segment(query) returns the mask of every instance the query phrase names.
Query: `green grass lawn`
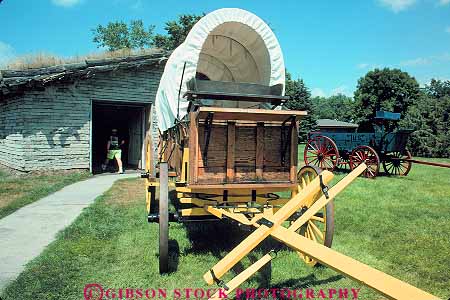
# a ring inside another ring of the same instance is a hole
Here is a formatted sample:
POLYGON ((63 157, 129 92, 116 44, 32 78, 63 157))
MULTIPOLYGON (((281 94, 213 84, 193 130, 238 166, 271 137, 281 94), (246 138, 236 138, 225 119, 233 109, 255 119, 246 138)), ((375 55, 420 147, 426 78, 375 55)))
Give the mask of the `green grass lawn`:
MULTIPOLYGON (((158 224, 146 224, 143 182, 139 179, 117 181, 114 187, 83 212, 72 225, 59 234, 58 239, 47 248, 39 257, 26 266, 26 271, 3 292, 2 299, 83 299, 83 287, 89 283, 99 283, 108 288, 186 288, 207 288, 201 276, 247 235, 235 225, 220 222, 189 225, 173 223, 170 227, 171 274, 161 276, 158 272, 158 224)), ((408 177, 379 177, 374 180, 359 178, 336 198, 334 249, 418 287, 445 299, 450 298, 450 169, 414 165, 408 177)), ((325 267, 311 268, 302 263, 297 254, 273 241, 268 241, 244 259, 232 272, 238 272, 273 247, 280 250, 270 267, 258 273, 242 286, 243 288, 276 287, 303 289, 337 288, 361 288, 359 299, 380 299, 379 294, 325 267)), ((345 175, 339 174, 337 180, 345 175)))
POLYGON ((4 171, 0 170, 0 219, 12 213, 20 208, 52 193, 57 191, 65 186, 75 182, 89 177, 89 173, 86 171, 74 171, 76 172, 59 171, 18 175, 11 175, 4 171))

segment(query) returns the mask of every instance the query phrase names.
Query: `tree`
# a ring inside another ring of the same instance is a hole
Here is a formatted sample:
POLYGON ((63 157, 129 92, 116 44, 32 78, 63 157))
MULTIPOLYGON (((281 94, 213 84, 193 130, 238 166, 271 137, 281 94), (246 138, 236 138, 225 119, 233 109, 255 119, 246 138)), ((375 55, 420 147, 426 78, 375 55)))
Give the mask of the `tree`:
POLYGON ((430 84, 425 87, 424 91, 414 104, 410 106, 405 118, 400 124, 404 127, 410 128, 414 130, 410 137, 409 143, 409 147, 414 155, 440 157, 450 157, 450 81, 441 81, 432 79, 430 84))
POLYGON ((149 26, 146 31, 142 20, 132 20, 129 25, 122 21, 110 22, 105 26, 99 25, 94 29, 92 31, 94 36, 92 41, 97 44, 97 47, 107 47, 109 51, 113 51, 126 48, 134 49, 147 47, 152 45, 153 38, 154 26, 149 26))
POLYGON ((153 45, 156 47, 167 50, 173 50, 186 40, 185 39, 191 29, 205 14, 200 15, 190 14, 183 14, 178 17, 178 20, 166 22, 165 29, 167 31, 167 35, 156 34, 153 39, 153 45))
POLYGON ((426 85, 425 90, 426 93, 430 96, 435 98, 439 98, 446 97, 446 96, 450 97, 450 80, 444 81, 433 79, 432 78, 429 85, 426 85))
POLYGON ((360 123, 366 123, 375 117, 376 110, 386 110, 401 113, 403 118, 409 106, 417 100, 420 94, 419 85, 414 77, 412 77, 407 73, 397 69, 384 68, 383 70, 377 69, 368 72, 364 77, 359 79, 357 89, 354 94, 355 102, 355 119, 360 123))
POLYGON ((351 122, 354 120, 353 109, 354 111, 354 102, 352 98, 342 94, 340 94, 327 97, 316 97, 311 100, 314 106, 314 112, 315 116, 319 119, 331 119, 340 121, 351 122))
POLYGON ((129 25, 121 21, 110 22, 105 26, 99 25, 92 31, 94 36, 93 40, 97 47, 107 47, 109 51, 113 51, 126 48, 134 49, 148 47, 155 47, 167 50, 173 50, 183 42, 191 29, 205 14, 200 15, 190 14, 184 14, 179 16, 177 20, 165 22, 165 29, 168 34, 154 34, 155 26, 151 25, 146 31, 142 20, 132 20, 129 25))
POLYGON ((308 115, 302 118, 299 125, 299 141, 306 141, 308 132, 314 129, 316 125, 316 118, 314 112, 313 105, 311 101, 311 96, 310 92, 305 85, 302 79, 292 80, 290 73, 286 72, 286 90, 285 94, 289 97, 289 100, 285 103, 284 107, 291 110, 303 110, 308 112, 308 115))

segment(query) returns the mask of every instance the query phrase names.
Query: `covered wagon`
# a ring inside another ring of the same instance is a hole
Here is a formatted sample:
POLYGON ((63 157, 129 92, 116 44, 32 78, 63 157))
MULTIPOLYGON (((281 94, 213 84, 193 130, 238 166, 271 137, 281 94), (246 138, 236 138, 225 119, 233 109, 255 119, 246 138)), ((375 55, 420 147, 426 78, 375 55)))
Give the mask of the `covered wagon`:
POLYGON ((267 24, 253 14, 240 9, 220 9, 203 17, 192 29, 184 42, 171 55, 167 62, 156 97, 156 110, 160 135, 157 150, 148 137, 145 181, 148 222, 159 222, 159 269, 161 273, 169 272, 168 239, 168 221, 183 222, 225 218, 255 229, 249 236, 202 276, 208 284, 217 283, 223 290, 209 299, 218 299, 229 294, 274 257, 271 251, 226 283, 220 280, 233 266, 270 235, 294 249, 307 264, 313 266, 319 262, 364 283, 392 299, 436 299, 435 297, 359 262, 330 249, 334 226, 333 198, 368 167, 362 163, 332 188, 327 187, 334 175, 330 172, 310 165, 297 170, 298 122, 307 112, 279 109, 285 101, 285 67, 280 46, 274 34, 267 24), (169 187, 173 190, 175 208, 169 208, 169 187))

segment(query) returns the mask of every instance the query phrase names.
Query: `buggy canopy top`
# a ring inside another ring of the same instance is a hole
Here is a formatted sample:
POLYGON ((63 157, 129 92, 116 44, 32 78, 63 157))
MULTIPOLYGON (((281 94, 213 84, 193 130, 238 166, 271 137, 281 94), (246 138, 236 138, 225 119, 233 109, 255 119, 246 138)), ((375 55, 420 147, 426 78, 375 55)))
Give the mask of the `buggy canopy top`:
MULTIPOLYGON (((245 10, 234 8, 224 8, 212 12, 203 17, 195 24, 182 44, 173 51, 166 64, 156 96, 155 105, 159 130, 163 132, 174 126, 177 118, 181 119, 187 114, 188 100, 183 97, 188 89, 188 82, 194 78, 206 80, 257 84, 268 86, 281 85, 281 95, 284 95, 285 69, 283 57, 279 43, 273 32, 265 22, 255 15, 245 10)), ((239 107, 249 107, 234 100, 232 106, 239 107)), ((225 106, 230 107, 230 102, 225 106)))

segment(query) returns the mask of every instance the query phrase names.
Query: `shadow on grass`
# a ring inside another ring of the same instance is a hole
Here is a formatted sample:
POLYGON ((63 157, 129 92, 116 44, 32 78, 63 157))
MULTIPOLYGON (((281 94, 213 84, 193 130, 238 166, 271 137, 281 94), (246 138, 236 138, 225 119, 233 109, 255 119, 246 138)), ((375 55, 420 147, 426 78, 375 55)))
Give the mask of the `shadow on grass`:
POLYGON ((170 239, 168 242, 168 252, 169 266, 169 270, 168 274, 176 272, 178 269, 179 261, 179 257, 180 251, 178 242, 174 239, 170 239))
MULTIPOLYGON (((184 223, 190 244, 190 248, 184 250, 186 254, 193 253, 199 253, 212 255, 219 260, 221 259, 241 242, 252 232, 247 226, 243 226, 228 220, 217 221, 184 223)), ((287 247, 270 237, 262 242, 252 251, 246 256, 251 264, 255 263, 261 256, 273 250, 278 251, 287 247)), ((269 286, 271 278, 271 264, 269 263, 258 271, 257 278, 258 285, 262 285, 269 286)), ((244 264, 240 261, 230 270, 235 274, 239 274, 249 266, 244 264)))
MULTIPOLYGON (((294 290, 298 290, 302 292, 308 288, 312 288, 318 285, 327 284, 335 282, 345 278, 344 276, 340 275, 331 276, 328 278, 320 280, 313 274, 295 279, 290 279, 269 287, 268 285, 259 285, 255 290, 275 290, 275 297, 272 296, 272 292, 270 292, 270 299, 293 299, 293 295, 291 295, 292 298, 286 295, 286 287, 289 287, 290 291, 294 290)), ((235 299, 239 299, 238 300, 247 298, 244 292, 242 296, 235 299)), ((302 298, 297 293, 296 297, 302 298)))
MULTIPOLYGON (((254 231, 253 227, 240 224, 234 221, 225 219, 222 220, 216 219, 214 220, 184 222, 187 237, 190 245, 183 249, 184 255, 193 254, 203 254, 215 256, 218 262, 249 235, 254 231)), ((286 245, 276 240, 269 236, 246 256, 246 262, 241 261, 236 264, 231 270, 234 274, 238 274, 244 271, 249 265, 254 263, 263 255, 272 251, 276 252, 288 249, 286 245)), ((326 280, 317 280, 313 274, 309 276, 280 283, 279 288, 289 286, 301 288, 336 281, 344 277, 341 276, 333 276, 326 280)), ((271 286, 272 272, 271 262, 269 262, 256 273, 253 276, 260 288, 275 287, 271 286)), ((169 254, 171 258, 176 259, 176 262, 169 261, 170 272, 174 272, 177 268, 179 252, 178 244, 172 248, 169 241, 169 254)), ((176 210, 181 207, 174 193, 170 193, 170 197, 172 204, 176 210)))

